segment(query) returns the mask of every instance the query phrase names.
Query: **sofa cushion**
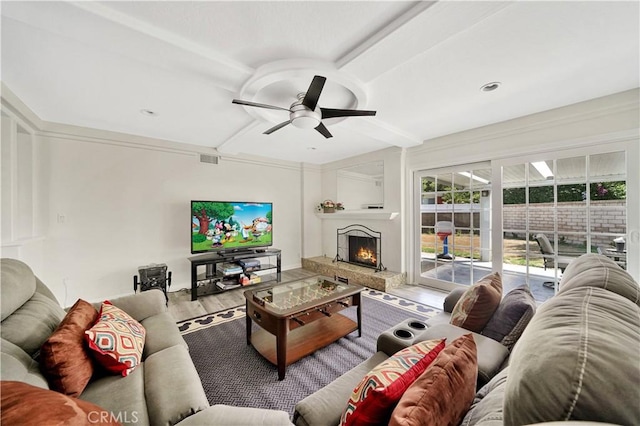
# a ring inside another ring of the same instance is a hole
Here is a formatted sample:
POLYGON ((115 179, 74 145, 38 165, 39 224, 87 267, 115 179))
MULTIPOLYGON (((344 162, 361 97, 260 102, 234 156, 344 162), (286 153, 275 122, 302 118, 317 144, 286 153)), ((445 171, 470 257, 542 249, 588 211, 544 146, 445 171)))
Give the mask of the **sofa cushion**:
POLYGON ((245 426, 249 425, 256 426, 293 426, 289 418, 289 414, 285 411, 247 407, 240 407, 217 404, 188 417, 179 423, 179 426, 194 426, 213 425, 236 426, 245 426))
POLYGON ((47 381, 40 371, 39 364, 35 361, 25 352, 17 346, 6 340, 2 339, 0 345, 1 350, 0 359, 0 377, 4 380, 25 382, 45 389, 49 388, 47 381))
POLYGON ((500 274, 496 272, 488 275, 484 277, 469 287, 457 302, 452 311, 450 323, 474 332, 480 333, 498 307, 502 296, 502 283, 500 274))
POLYGON ((640 417, 640 365, 638 361, 638 343, 640 339, 640 308, 628 299, 616 293, 597 287, 586 286, 564 290, 540 306, 511 354, 509 375, 506 385, 504 404, 504 424, 519 425, 560 420, 587 420, 620 424, 637 424, 640 417))
MULTIPOLYGON (((150 426, 145 393, 145 367, 144 363, 126 377, 118 375, 112 375, 99 369, 78 399, 93 403, 118 416, 122 424, 134 424, 138 426, 150 426)), ((164 390, 168 393, 175 394, 167 389, 164 390)))
POLYGON ((514 289, 506 294, 495 312, 481 333, 501 343, 510 350, 519 338, 536 311, 536 302, 528 287, 525 286, 514 289))
POLYGON ((381 351, 378 351, 372 356, 336 379, 329 384, 309 395, 295 405, 294 423, 299 426, 322 425, 338 425, 343 409, 353 390, 370 370, 388 358, 388 355, 381 351))
POLYGON ((405 391, 429 365, 445 346, 445 341, 441 339, 421 342, 401 350, 377 366, 367 373, 353 391, 341 420, 341 424, 346 426, 357 425, 363 426, 370 425, 386 425, 393 408, 405 391))
POLYGON ((146 334, 143 355, 144 358, 169 347, 178 345, 183 346, 188 349, 188 346, 180 334, 176 322, 169 312, 163 312, 147 318, 141 321, 142 326, 146 329, 146 334))
POLYGON ((210 406, 198 374, 187 350, 183 345, 170 347, 149 356, 144 363, 144 391, 146 396, 149 418, 151 425, 172 425, 193 414, 210 406))
POLYGON ((478 391, 469 410, 465 415, 459 426, 503 426, 503 403, 508 372, 509 368, 507 367, 500 372, 486 385, 478 391))
POLYGON ((90 424, 109 425, 117 425, 121 424, 109 412, 94 404, 64 395, 57 392, 33 386, 26 383, 11 381, 2 381, 0 386, 1 402, 1 424, 8 425, 28 424, 35 425, 86 425, 90 424))
POLYGON ((616 262, 604 255, 594 254, 591 253, 583 255, 571 262, 563 274, 559 292, 561 293, 577 287, 591 286, 603 288, 625 297, 640 307, 640 289, 637 284, 628 272, 622 269, 616 262))
POLYGON ((120 309, 112 305, 109 301, 104 301, 97 322, 90 329, 85 332, 85 338, 92 353, 97 362, 110 372, 125 376, 129 374, 141 363, 144 346, 146 332, 143 326, 120 309))
POLYGON ((62 322, 41 348, 40 352, 41 368, 52 389, 67 395, 75 397, 79 396, 93 375, 94 369, 93 361, 89 354, 84 338, 85 331, 92 326, 98 317, 98 313, 91 304, 80 298, 69 310, 62 322))
POLYGON ((8 340, 21 348, 31 356, 35 357, 40 348, 58 326, 64 317, 66 313, 62 308, 49 298, 39 293, 34 293, 31 298, 3 321, 0 330, 2 338, 8 340))
POLYGON ((3 321, 31 298, 36 290, 36 279, 31 269, 24 263, 15 259, 6 259, 0 259, 0 281, 2 284, 2 292, 0 299, 0 310, 1 320, 3 321))
POLYGON ((394 426, 426 425, 435 426, 441 425, 446 426, 459 424, 472 402, 475 394, 477 375, 477 353, 473 335, 469 333, 453 341, 441 352, 427 369, 406 391, 393 411, 389 425, 394 426))

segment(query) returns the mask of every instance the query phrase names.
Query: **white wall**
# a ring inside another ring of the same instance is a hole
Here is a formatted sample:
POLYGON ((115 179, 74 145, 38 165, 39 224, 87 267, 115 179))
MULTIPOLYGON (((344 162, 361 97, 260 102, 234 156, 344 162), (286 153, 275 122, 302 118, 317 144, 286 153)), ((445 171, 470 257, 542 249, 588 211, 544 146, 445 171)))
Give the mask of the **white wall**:
MULTIPOLYGON (((274 247, 282 249, 282 269, 299 268, 301 253, 301 172, 299 164, 222 156, 218 165, 200 163, 198 154, 177 143, 174 150, 170 144, 146 140, 147 148, 130 143, 127 136, 93 131, 87 136, 85 131, 67 126, 64 133, 43 131, 35 140, 32 164, 24 160, 18 168, 16 157, 16 172, 36 169, 43 173, 42 188, 35 188, 26 198, 34 196, 35 210, 45 218, 46 224, 41 236, 32 232, 31 238, 20 240, 21 234, 3 241, 3 256, 16 257, 28 262, 34 271, 51 289, 64 307, 72 304, 80 297, 90 301, 97 301, 120 295, 133 293, 133 278, 139 266, 151 263, 166 263, 173 274, 172 290, 190 287, 190 246, 191 224, 190 203, 191 199, 254 201, 273 201, 274 247), (30 255, 35 250, 42 255, 30 255)), ((23 220, 2 215, 3 227, 22 229, 23 220)))
POLYGON ((322 178, 321 169, 318 165, 302 164, 302 199, 301 206, 302 228, 302 258, 309 258, 322 255, 322 242, 323 238, 322 229, 322 222, 316 215, 316 207, 322 199, 322 178))

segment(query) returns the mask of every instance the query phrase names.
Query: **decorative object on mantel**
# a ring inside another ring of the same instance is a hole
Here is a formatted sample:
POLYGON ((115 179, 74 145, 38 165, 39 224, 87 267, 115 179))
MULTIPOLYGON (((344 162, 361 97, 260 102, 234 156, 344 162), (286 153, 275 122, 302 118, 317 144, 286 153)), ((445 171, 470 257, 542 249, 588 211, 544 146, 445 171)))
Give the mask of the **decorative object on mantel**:
POLYGON ((336 210, 344 210, 344 206, 343 203, 339 202, 337 203, 336 204, 336 210))
POLYGON ((336 205, 335 204, 332 200, 326 199, 328 200, 324 200, 321 205, 324 213, 334 213, 336 205))

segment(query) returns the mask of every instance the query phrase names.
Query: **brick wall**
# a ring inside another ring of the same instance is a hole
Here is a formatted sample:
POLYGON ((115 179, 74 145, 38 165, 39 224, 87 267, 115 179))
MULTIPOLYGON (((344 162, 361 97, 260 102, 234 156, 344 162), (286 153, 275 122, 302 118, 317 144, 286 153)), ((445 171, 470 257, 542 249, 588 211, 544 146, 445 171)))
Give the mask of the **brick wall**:
MULTIPOLYGON (((626 212, 624 200, 591 201, 591 221, 592 245, 609 245, 612 241, 612 235, 593 235, 597 234, 626 234, 626 212)), ((557 207, 557 217, 558 233, 563 242, 570 244, 585 244, 587 225, 586 219, 587 215, 585 204, 581 202, 558 202, 557 207), (581 235, 571 235, 567 233, 577 233, 581 235)), ((534 232, 545 232, 550 239, 554 231, 554 203, 537 203, 529 205, 529 231, 534 232)), ((526 220, 527 211, 524 204, 503 206, 503 228, 508 235, 513 234, 520 238, 525 238, 526 220)), ((474 228, 479 229, 479 212, 459 212, 454 215, 448 212, 438 212, 437 221, 451 221, 453 216, 454 226, 458 228, 466 228, 470 227, 472 219, 474 228)), ((436 220, 436 214, 428 212, 422 212, 422 227, 434 227, 436 220)))
MULTIPOLYGON (((592 245, 607 245, 611 243, 611 236, 603 236, 593 235, 593 233, 620 234, 626 233, 626 213, 624 200, 611 200, 607 201, 591 201, 591 221, 592 245)), ((587 225, 586 221, 587 213, 583 203, 579 202, 558 202, 557 207, 557 223, 559 236, 564 238, 564 242, 572 244, 585 244, 587 225), (578 235, 568 235, 564 233, 577 233, 585 234, 584 238, 578 235)), ((533 231, 546 232, 552 235, 554 228, 554 203, 529 204, 529 229, 533 231)), ((526 214, 525 205, 504 205, 503 210, 503 229, 516 234, 520 237, 524 237, 524 232, 516 232, 526 230, 526 214)))

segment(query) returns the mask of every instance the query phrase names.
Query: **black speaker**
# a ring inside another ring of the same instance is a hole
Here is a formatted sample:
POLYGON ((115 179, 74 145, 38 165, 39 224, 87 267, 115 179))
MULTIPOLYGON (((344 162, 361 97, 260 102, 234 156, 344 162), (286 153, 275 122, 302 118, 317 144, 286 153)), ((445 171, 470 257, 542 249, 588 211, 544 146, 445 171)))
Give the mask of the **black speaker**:
POLYGON ((138 276, 134 276, 134 291, 137 291, 139 285, 140 287, 140 291, 145 291, 156 288, 161 290, 164 294, 168 305, 167 289, 171 284, 171 271, 167 272, 167 264, 149 264, 151 265, 142 266, 138 267, 139 279, 138 281, 138 276))

